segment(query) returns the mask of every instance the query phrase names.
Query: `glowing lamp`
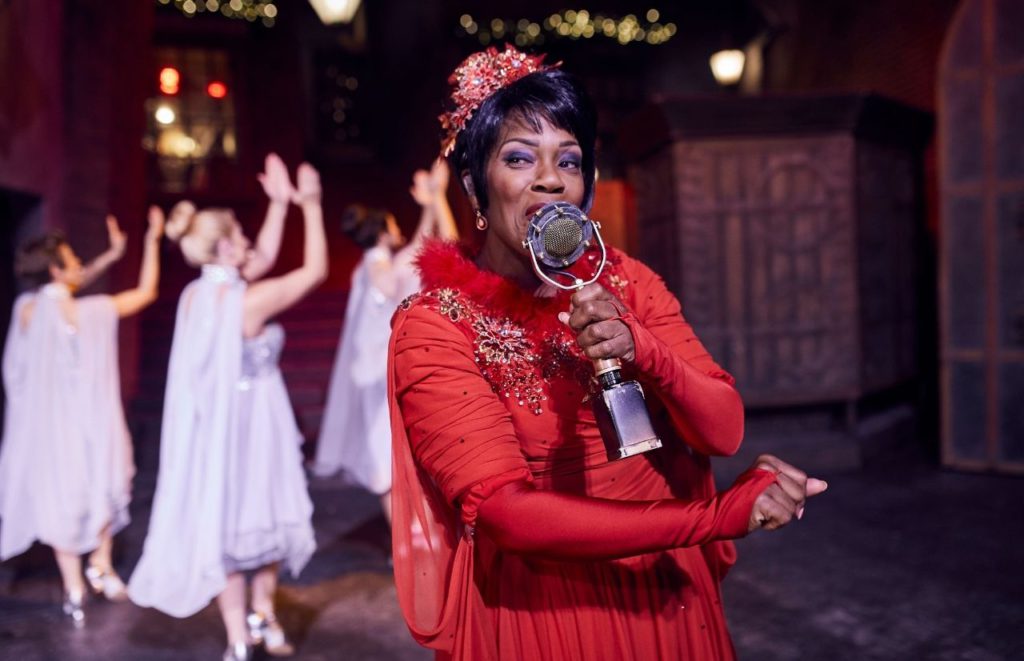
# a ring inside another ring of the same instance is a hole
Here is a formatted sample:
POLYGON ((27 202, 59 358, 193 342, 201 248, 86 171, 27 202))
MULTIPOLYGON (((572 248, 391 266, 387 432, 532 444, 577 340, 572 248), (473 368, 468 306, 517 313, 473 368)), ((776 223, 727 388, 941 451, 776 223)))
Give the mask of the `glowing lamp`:
POLYGON ((207 86, 206 91, 209 96, 215 99, 222 99, 226 97, 227 93, 227 87, 223 82, 217 81, 212 81, 207 86))
POLYGON ((310 0, 310 3, 323 23, 327 25, 342 23, 349 23, 353 18, 361 3, 361 0, 310 0))
POLYGON ((719 85, 726 87, 737 84, 741 80, 745 62, 745 56, 744 51, 736 49, 717 51, 710 58, 710 66, 715 79, 719 85))
POLYGON ((176 114, 170 106, 166 105, 160 105, 155 111, 154 116, 157 122, 163 125, 168 125, 173 123, 176 118, 176 114))
POLYGON ((168 95, 173 95, 178 93, 180 86, 180 74, 178 70, 172 67, 163 67, 159 72, 159 88, 162 93, 168 95))

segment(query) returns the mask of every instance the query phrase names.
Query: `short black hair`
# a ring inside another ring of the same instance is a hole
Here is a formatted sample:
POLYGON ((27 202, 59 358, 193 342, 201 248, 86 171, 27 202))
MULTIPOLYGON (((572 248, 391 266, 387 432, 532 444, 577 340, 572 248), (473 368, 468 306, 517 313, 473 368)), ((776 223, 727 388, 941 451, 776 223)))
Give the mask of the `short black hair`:
POLYGON ((373 209, 357 204, 347 206, 343 213, 341 220, 341 229, 343 233, 364 249, 373 247, 379 239, 381 232, 386 230, 388 211, 381 209, 373 209))
POLYGON ((50 282, 51 278, 50 269, 51 264, 64 269, 65 264, 59 250, 60 246, 68 244, 67 238, 63 231, 55 229, 27 241, 20 247, 15 256, 15 263, 14 268, 16 276, 24 282, 29 288, 35 288, 50 282))
POLYGON ((582 153, 581 170, 584 182, 583 210, 588 211, 593 201, 595 176, 596 113, 592 101, 576 77, 559 69, 550 69, 527 75, 490 96, 481 104, 457 138, 451 157, 452 168, 458 174, 468 170, 472 181, 474 192, 481 209, 487 209, 489 202, 486 178, 487 164, 505 121, 512 116, 519 116, 533 128, 539 131, 542 118, 554 126, 572 134, 579 143, 582 153))

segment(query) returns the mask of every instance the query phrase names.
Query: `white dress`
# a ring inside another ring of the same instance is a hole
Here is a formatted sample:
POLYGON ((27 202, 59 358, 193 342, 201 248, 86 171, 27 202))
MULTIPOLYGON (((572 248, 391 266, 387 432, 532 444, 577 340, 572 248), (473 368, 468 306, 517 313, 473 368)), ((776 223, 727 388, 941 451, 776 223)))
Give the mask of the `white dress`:
POLYGON ((391 490, 391 433, 387 399, 386 365, 391 318, 399 301, 421 289, 419 278, 413 264, 416 246, 410 245, 392 257, 388 248, 376 247, 367 250, 354 270, 339 347, 336 355, 313 467, 314 475, 325 476, 344 471, 346 475, 373 493, 382 494, 391 490), (396 295, 388 297, 371 285, 368 266, 377 261, 390 261, 396 295))
POLYGON ((91 296, 71 301, 73 319, 66 319, 60 306, 72 298, 66 286, 50 283, 36 292, 22 294, 15 303, 3 357, 3 377, 7 404, 0 455, 0 561, 21 554, 36 540, 62 551, 85 553, 97 548, 101 531, 109 524, 114 534, 128 524, 131 483, 134 473, 131 441, 121 403, 117 343, 118 316, 110 296, 91 296), (26 305, 33 305, 29 325, 22 329, 21 318, 26 305))
POLYGON ((129 595, 138 605, 154 607, 179 618, 193 615, 224 589, 227 573, 257 568, 280 560, 297 576, 315 550, 311 503, 307 491, 300 448, 302 440, 277 363, 285 337, 279 325, 268 325, 259 337, 242 340, 242 306, 246 285, 234 269, 206 266, 201 277, 186 287, 179 302, 168 373, 161 439, 160 467, 149 527, 142 556, 129 582, 129 595))

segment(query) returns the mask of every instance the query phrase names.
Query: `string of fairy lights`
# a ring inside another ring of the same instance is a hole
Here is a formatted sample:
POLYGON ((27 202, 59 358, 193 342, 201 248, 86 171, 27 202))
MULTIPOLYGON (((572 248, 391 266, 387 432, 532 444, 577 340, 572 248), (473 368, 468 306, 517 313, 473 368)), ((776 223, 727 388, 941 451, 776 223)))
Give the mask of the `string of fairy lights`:
POLYGON ((267 27, 272 27, 278 14, 278 9, 273 0, 156 0, 162 5, 172 5, 188 17, 192 17, 204 13, 219 13, 228 18, 241 19, 251 22, 260 21, 267 27))
POLYGON ((674 22, 662 22, 660 10, 651 8, 641 17, 631 14, 619 17, 590 12, 585 9, 571 9, 552 14, 539 23, 525 18, 515 19, 494 18, 489 21, 478 19, 467 13, 460 16, 458 29, 461 35, 475 38, 483 45, 502 40, 510 41, 521 47, 539 45, 550 39, 566 38, 575 40, 597 38, 613 39, 621 45, 636 43, 659 45, 668 42, 678 31, 674 22))
MULTIPOLYGON (((527 18, 509 19, 499 17, 486 20, 477 18, 468 13, 460 16, 458 31, 461 36, 475 38, 482 46, 497 41, 510 41, 521 47, 540 45, 555 39, 611 39, 624 46, 635 43, 654 45, 664 44, 673 38, 678 31, 675 22, 662 20, 661 11, 651 7, 641 17, 631 13, 624 16, 592 13, 586 9, 569 9, 551 14, 539 22, 527 18)), ((251 22, 260 21, 269 28, 274 25, 278 12, 275 0, 156 0, 160 5, 172 5, 188 17, 206 13, 219 13, 228 18, 243 19, 251 22)))

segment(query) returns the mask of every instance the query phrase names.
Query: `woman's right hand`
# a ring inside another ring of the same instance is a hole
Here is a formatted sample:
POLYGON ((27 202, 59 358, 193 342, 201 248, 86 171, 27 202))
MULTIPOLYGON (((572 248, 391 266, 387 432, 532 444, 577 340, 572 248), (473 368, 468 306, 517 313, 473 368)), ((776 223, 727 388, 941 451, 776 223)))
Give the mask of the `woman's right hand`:
POLYGON ((760 455, 751 467, 768 471, 776 474, 776 481, 761 493, 755 501, 749 518, 748 533, 758 529, 776 530, 790 523, 794 517, 798 519, 802 518, 807 498, 814 496, 825 491, 828 485, 824 480, 809 477, 801 470, 771 455, 760 455))
POLYGON ((150 242, 159 241, 163 235, 165 226, 165 216, 161 208, 155 205, 151 205, 148 211, 148 225, 145 237, 145 242, 150 242))
POLYGON ((295 190, 292 185, 287 168, 282 159, 276 153, 270 153, 266 156, 264 172, 258 175, 258 179, 267 197, 272 201, 287 204, 295 194, 295 190))

